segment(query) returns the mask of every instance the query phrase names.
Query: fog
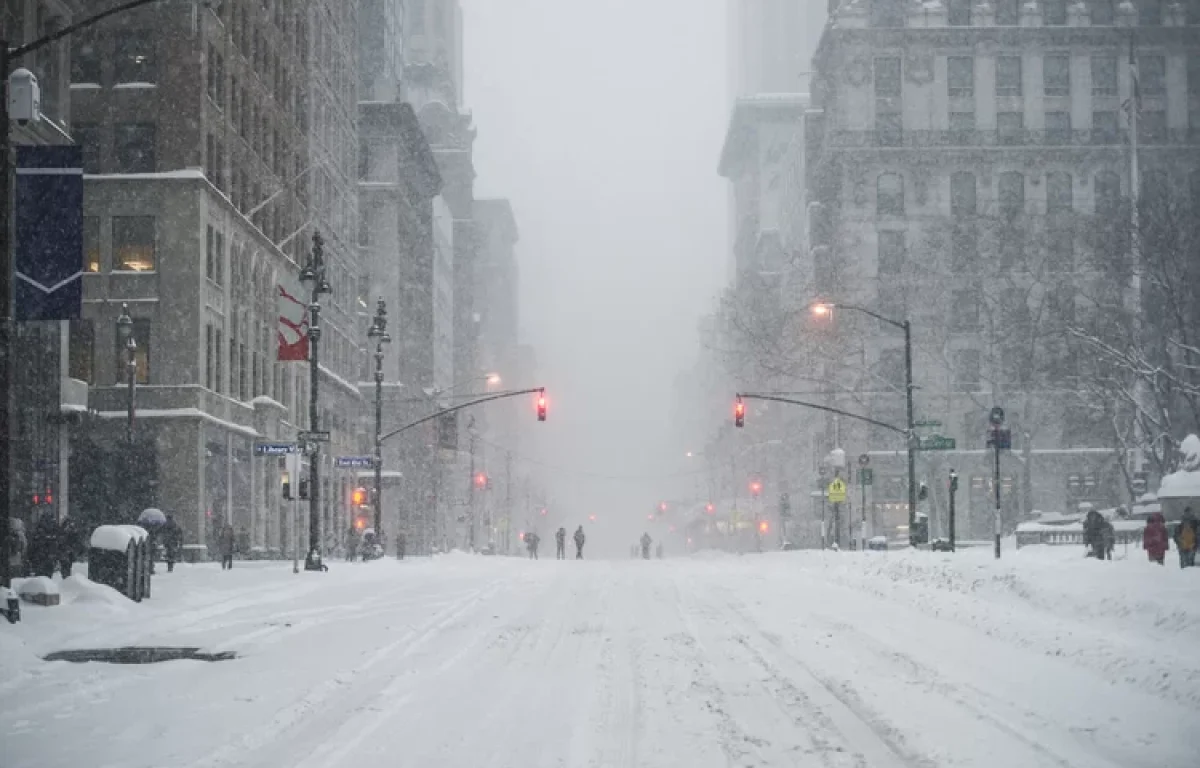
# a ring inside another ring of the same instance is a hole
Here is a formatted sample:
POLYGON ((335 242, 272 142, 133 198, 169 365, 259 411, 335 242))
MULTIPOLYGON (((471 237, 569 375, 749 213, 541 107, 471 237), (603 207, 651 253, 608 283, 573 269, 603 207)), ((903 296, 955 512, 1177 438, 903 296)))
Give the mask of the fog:
MULTIPOLYGON (((547 488, 554 505, 549 522, 587 525, 590 543, 609 551, 634 542, 655 502, 679 486, 677 474, 688 469, 668 423, 674 377, 697 354, 696 323, 720 288, 725 270, 726 189, 715 170, 727 118, 724 3, 688 0, 465 0, 466 108, 473 111, 478 132, 475 148, 476 197, 510 197, 519 225, 521 338, 535 347, 540 375, 549 397, 550 419, 523 435, 518 465, 547 488)), ((541 531, 543 542, 550 542, 552 525, 541 531)), ((698 419, 719 419, 721 414, 697 414, 698 419)))

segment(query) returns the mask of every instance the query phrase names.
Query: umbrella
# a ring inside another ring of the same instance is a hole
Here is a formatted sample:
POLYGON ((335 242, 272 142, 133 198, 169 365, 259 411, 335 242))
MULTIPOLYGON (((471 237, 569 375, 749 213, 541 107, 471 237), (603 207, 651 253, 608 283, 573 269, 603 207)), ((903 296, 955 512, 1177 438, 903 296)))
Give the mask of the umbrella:
POLYGON ((159 526, 166 524, 166 516, 160 509, 154 508, 147 508, 138 516, 138 523, 142 525, 159 526))

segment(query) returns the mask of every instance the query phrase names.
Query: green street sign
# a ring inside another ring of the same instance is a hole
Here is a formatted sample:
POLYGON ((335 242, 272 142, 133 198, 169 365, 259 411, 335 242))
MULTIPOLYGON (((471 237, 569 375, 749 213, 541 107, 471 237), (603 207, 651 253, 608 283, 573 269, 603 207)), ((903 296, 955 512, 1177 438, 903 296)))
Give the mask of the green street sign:
POLYGON ((943 422, 936 420, 919 420, 914 422, 914 427, 925 428, 939 427, 943 426, 943 422))
POLYGON ((920 450, 927 451, 935 451, 956 450, 956 440, 938 435, 931 435, 920 439, 920 450))
POLYGON ((859 477, 860 485, 865 486, 869 486, 873 485, 873 468, 863 468, 859 470, 859 477))

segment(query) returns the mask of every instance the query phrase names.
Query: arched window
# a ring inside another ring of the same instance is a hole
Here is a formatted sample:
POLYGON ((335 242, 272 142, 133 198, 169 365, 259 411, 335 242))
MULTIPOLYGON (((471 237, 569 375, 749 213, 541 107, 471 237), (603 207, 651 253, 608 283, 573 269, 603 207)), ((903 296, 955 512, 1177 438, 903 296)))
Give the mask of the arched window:
POLYGON ((904 182, 901 175, 894 173, 882 173, 877 180, 877 195, 876 206, 878 215, 904 215, 904 182))
POLYGON ((1046 177, 1046 209, 1048 215, 1068 213, 1073 209, 1073 201, 1072 178, 1070 174, 1063 172, 1049 172, 1046 177))
POLYGON ((977 210, 977 202, 976 195, 977 191, 976 178, 972 172, 957 172, 951 175, 950 186, 950 202, 951 214, 956 217, 976 215, 977 210))
POLYGON ((998 201, 1001 214, 1010 218, 1017 216, 1024 211, 1024 204, 1025 194, 1023 173, 1012 171, 999 174, 998 193, 998 201))

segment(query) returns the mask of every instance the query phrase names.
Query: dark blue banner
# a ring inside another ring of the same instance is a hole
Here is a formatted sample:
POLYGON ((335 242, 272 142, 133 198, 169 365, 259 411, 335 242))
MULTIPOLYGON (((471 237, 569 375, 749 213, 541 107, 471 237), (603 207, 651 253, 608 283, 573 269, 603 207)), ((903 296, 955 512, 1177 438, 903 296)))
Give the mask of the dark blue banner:
POLYGON ((14 270, 15 316, 18 321, 72 319, 80 317, 82 298, 83 252, 83 177, 81 148, 77 146, 19 146, 17 150, 15 202, 14 270))

